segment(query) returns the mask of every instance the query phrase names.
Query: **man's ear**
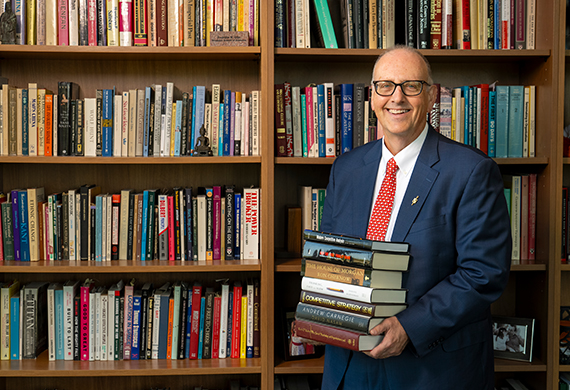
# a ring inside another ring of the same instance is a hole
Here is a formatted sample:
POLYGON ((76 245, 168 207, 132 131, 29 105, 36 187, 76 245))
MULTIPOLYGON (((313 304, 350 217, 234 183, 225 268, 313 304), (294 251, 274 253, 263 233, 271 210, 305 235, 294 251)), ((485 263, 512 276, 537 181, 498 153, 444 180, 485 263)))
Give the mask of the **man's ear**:
POLYGON ((433 85, 429 86, 428 94, 429 102, 429 107, 433 107, 437 97, 437 93, 436 86, 432 84, 433 85))

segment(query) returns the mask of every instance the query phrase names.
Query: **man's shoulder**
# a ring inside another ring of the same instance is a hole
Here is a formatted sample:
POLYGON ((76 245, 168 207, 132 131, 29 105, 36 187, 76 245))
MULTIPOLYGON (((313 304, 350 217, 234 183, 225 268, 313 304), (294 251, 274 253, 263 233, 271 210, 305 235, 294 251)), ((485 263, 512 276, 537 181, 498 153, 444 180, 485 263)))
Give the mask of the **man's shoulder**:
POLYGON ((364 163, 364 158, 377 158, 378 162, 381 156, 382 146, 382 140, 376 140, 367 143, 363 145, 357 147, 348 152, 342 154, 335 159, 335 166, 343 166, 356 164, 360 164, 364 163), (373 152, 373 156, 369 156, 369 152, 373 152), (376 147, 379 150, 375 150, 376 147))
POLYGON ((477 164, 486 160, 493 161, 491 158, 480 150, 471 146, 463 144, 448 138, 438 133, 439 143, 439 156, 442 162, 450 160, 461 160, 462 164, 477 164))

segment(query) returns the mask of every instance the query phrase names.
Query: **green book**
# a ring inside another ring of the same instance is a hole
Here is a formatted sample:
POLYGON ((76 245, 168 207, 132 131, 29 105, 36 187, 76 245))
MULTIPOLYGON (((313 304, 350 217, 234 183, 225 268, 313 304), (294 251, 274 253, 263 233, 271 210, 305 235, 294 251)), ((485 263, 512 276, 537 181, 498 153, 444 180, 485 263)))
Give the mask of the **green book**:
POLYGON ((325 48, 338 48, 338 46, 332 21, 330 11, 328 5, 327 0, 314 0, 315 9, 318 19, 318 25, 317 27, 319 35, 325 48))

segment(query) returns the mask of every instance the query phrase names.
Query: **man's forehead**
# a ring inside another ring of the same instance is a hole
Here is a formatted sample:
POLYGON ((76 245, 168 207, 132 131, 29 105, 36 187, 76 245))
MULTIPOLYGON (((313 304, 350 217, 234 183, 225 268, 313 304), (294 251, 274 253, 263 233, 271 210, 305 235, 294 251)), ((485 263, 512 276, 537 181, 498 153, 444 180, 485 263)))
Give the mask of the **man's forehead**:
POLYGON ((413 52, 402 49, 397 49, 386 54, 379 59, 375 71, 376 74, 387 71, 397 71, 398 73, 402 73, 412 71, 427 76, 427 68, 423 60, 413 52), (392 64, 396 61, 404 61, 406 66, 390 69, 392 64))

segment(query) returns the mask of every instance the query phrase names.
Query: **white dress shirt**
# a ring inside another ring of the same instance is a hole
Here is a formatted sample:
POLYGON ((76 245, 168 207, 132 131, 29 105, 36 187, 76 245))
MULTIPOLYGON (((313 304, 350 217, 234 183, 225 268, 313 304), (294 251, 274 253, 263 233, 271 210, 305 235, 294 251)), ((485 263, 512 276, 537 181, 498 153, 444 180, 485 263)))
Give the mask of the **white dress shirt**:
POLYGON ((394 228, 398 213, 408 186, 413 170, 422 147, 427 136, 428 127, 427 122, 422 133, 409 145, 402 150, 395 156, 390 152, 382 139, 382 157, 380 162, 375 185, 374 194, 370 215, 371 216, 374 203, 380 190, 386 171, 386 165, 393 156, 399 169, 396 171, 396 189, 392 211, 386 234, 385 241, 390 241, 394 228))

